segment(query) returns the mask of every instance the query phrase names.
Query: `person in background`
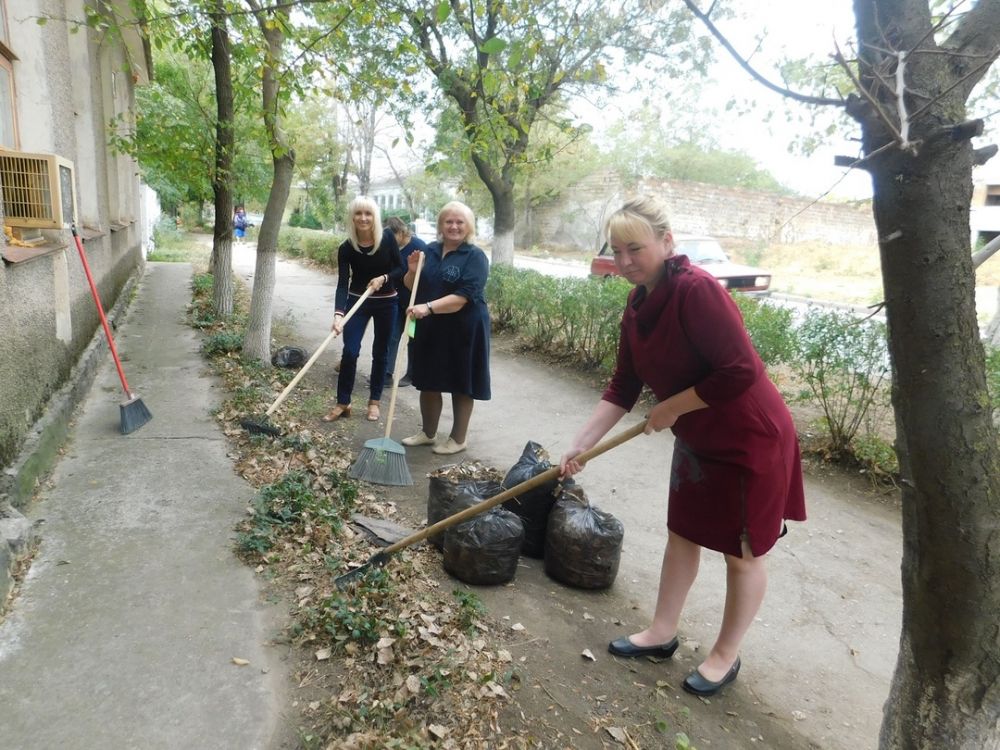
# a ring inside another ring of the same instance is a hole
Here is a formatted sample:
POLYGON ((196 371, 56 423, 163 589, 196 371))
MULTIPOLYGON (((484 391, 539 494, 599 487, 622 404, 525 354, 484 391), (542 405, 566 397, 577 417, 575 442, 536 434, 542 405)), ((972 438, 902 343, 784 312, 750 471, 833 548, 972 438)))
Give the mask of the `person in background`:
MULTIPOLYGON (((410 295, 407 289, 401 284, 397 286, 398 300, 397 310, 392 335, 389 342, 386 379, 386 383, 391 383, 398 354, 399 343, 406 321, 406 312, 410 299, 410 295)), ((417 250, 426 250, 426 243, 418 237, 412 234, 410 228, 398 217, 389 217, 386 223, 387 229, 392 232, 400 249, 402 259, 406 264, 410 254, 417 250)), ((405 374, 400 378, 399 385, 404 387, 411 385, 412 345, 408 345, 407 358, 407 368, 405 374)))
POLYGON ((407 288, 412 288, 416 267, 422 253, 424 260, 415 303, 406 313, 417 322, 413 342, 412 381, 418 391, 422 422, 421 431, 401 441, 408 446, 431 445, 436 454, 452 454, 466 450, 468 428, 475 400, 487 400, 491 397, 489 364, 490 342, 490 320, 485 298, 485 287, 489 271, 489 263, 484 252, 474 244, 475 220, 471 208, 454 200, 442 207, 437 220, 438 240, 429 244, 424 252, 415 251, 408 257, 408 270, 403 280, 407 288), (449 438, 438 443, 436 435, 443 406, 442 393, 451 393, 453 423, 449 438))
POLYGON ((348 238, 338 248, 338 281, 336 291, 334 320, 331 329, 343 335, 343 349, 337 381, 337 404, 321 419, 328 422, 351 416, 351 401, 362 340, 369 321, 373 321, 374 339, 372 347, 373 360, 369 383, 370 391, 366 416, 369 421, 377 421, 380 416, 379 404, 383 390, 389 340, 391 335, 397 297, 395 286, 406 270, 399 253, 399 249, 392 232, 382 229, 379 209, 369 197, 358 196, 347 207, 348 238), (345 325, 342 320, 369 286, 374 291, 345 325))
POLYGON ((238 244, 242 244, 246 234, 246 231, 249 225, 245 210, 243 206, 239 206, 235 210, 233 222, 234 228, 234 236, 238 244))
POLYGON ((724 288, 708 273, 676 254, 665 207, 654 198, 644 197, 631 200, 608 218, 605 228, 619 272, 635 285, 623 314, 616 368, 602 399, 559 461, 563 476, 571 476, 583 469, 575 457, 596 444, 635 404, 644 385, 648 385, 658 401, 649 414, 646 433, 671 428, 675 437, 669 485, 666 543, 653 622, 643 631, 611 641, 608 651, 620 657, 672 656, 677 647, 680 616, 687 594, 697 575, 702 547, 725 555, 727 590, 720 632, 702 662, 683 682, 684 689, 699 696, 712 696, 735 679, 741 667, 740 646, 761 605, 767 585, 765 555, 786 530, 784 520, 806 520, 798 438, 790 414, 749 339, 737 306, 724 288))

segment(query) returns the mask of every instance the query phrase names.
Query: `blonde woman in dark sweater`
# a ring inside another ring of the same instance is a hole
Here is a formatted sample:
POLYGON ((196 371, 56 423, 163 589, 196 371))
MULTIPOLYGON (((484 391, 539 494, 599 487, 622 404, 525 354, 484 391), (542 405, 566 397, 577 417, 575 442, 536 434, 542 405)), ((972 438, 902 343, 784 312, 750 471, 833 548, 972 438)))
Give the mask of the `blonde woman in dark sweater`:
POLYGON ((389 230, 383 231, 378 207, 370 197, 358 196, 349 205, 347 211, 348 238, 338 249, 338 281, 335 300, 335 315, 331 329, 343 334, 343 350, 337 384, 337 403, 322 420, 327 422, 351 416, 351 402, 361 345, 369 321, 373 322, 372 368, 370 374, 370 390, 366 416, 369 421, 377 421, 380 416, 379 405, 384 385, 389 341, 391 336, 397 302, 396 284, 406 272, 395 237, 389 230), (342 321, 347 313, 369 286, 374 291, 345 325, 342 321))

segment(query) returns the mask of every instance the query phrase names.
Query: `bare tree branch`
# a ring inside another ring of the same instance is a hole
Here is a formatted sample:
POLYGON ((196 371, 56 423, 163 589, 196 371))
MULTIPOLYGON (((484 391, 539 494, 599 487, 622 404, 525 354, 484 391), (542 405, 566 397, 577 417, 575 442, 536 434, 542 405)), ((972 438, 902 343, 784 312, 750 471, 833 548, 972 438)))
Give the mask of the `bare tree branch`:
POLYGON ((846 106, 846 100, 812 96, 799 93, 773 83, 755 70, 737 51, 706 14, 701 11, 692 0, 682 0, 693 15, 701 21, 743 69, 764 86, 784 96, 803 103, 822 106, 835 106, 842 107, 846 106))

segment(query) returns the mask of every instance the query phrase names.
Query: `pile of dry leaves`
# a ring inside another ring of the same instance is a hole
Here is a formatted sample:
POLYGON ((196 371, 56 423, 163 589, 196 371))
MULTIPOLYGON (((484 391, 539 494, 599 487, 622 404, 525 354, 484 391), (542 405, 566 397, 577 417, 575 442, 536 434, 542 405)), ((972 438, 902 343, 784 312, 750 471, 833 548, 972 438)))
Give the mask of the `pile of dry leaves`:
MULTIPOLYGON (((392 520, 397 508, 367 486, 345 479, 351 457, 335 435, 308 429, 289 417, 277 417, 282 437, 251 435, 239 422, 262 414, 291 377, 287 372, 248 367, 239 358, 237 349, 217 344, 228 335, 225 325, 208 323, 196 286, 192 315, 206 331, 205 350, 230 395, 216 415, 229 441, 229 453, 240 475, 260 490, 238 531, 237 554, 287 595, 291 617, 287 638, 301 650, 297 675, 302 716, 300 735, 306 747, 367 748, 418 748, 525 747, 529 744, 514 727, 500 727, 502 708, 519 685, 518 674, 498 629, 490 625, 475 594, 441 590, 435 576, 441 565, 437 553, 420 549, 401 552, 385 568, 375 567, 346 591, 338 591, 334 579, 368 560, 378 549, 348 521, 353 513, 392 520)), ((280 414, 296 414, 294 390, 280 414)))

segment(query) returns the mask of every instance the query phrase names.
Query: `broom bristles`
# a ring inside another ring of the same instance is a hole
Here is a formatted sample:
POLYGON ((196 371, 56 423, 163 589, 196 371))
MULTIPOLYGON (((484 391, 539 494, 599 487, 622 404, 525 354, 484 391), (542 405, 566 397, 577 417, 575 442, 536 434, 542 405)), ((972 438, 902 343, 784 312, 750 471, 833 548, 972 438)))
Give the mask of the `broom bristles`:
POLYGON ((144 404, 141 398, 137 396, 133 396, 127 401, 120 404, 120 427, 122 434, 129 434, 140 428, 152 419, 152 414, 144 404))
POLYGON ((366 441, 357 461, 350 468, 348 473, 349 477, 366 481, 371 483, 392 486, 411 486, 413 482, 405 457, 405 450, 402 445, 390 439, 383 438, 366 441))

